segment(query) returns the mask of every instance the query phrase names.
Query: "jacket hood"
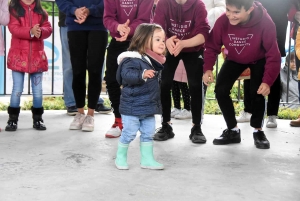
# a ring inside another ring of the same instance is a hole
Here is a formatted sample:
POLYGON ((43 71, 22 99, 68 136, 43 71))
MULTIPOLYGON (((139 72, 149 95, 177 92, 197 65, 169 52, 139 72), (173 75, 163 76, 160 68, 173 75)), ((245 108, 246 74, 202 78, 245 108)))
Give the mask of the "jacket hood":
POLYGON ((199 1, 197 0, 188 0, 183 4, 179 4, 174 0, 171 1, 173 9, 173 10, 176 14, 177 20, 179 22, 181 22, 182 17, 183 13, 187 11, 193 6, 196 1, 199 1))
POLYGON ((129 58, 137 58, 142 59, 142 57, 144 57, 151 65, 151 63, 150 59, 146 56, 142 56, 141 54, 135 51, 127 51, 122 53, 118 56, 117 60, 118 64, 118 65, 124 60, 122 59, 129 58))
POLYGON ((262 20, 263 16, 267 15, 267 11, 262 5, 260 2, 256 2, 256 0, 253 4, 254 9, 251 14, 250 21, 245 24, 240 26, 246 27, 250 27, 254 26, 260 22, 262 20))

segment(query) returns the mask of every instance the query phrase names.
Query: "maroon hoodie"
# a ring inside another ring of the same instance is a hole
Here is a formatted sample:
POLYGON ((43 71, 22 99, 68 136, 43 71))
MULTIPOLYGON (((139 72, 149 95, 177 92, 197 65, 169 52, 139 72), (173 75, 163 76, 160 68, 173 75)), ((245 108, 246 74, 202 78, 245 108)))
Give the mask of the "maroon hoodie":
POLYGON ((223 44, 228 51, 227 60, 242 64, 253 64, 258 60, 266 58, 265 70, 262 82, 271 86, 277 77, 280 71, 281 57, 277 44, 275 24, 273 22, 267 12, 259 2, 253 2, 254 9, 251 14, 250 21, 243 25, 231 25, 225 14, 221 16, 216 22, 214 27, 210 33, 209 38, 206 42, 204 56, 204 73, 208 70, 212 70, 218 54, 220 53, 223 44))
POLYGON ((117 37, 121 37, 117 31, 117 26, 120 24, 124 24, 129 18, 130 22, 129 27, 130 27, 130 31, 129 35, 127 39, 130 40, 133 35, 136 28, 139 24, 144 23, 150 23, 150 17, 151 11, 155 0, 104 0, 104 14, 103 18, 104 26, 110 31, 110 35, 114 38, 117 37))
MULTIPOLYGON (((178 4, 175 0, 160 0, 157 5, 153 22, 161 25, 165 31, 167 38, 169 38, 175 35, 181 40, 189 39, 199 34, 203 35, 205 39, 207 39, 210 28, 208 24, 207 17, 207 12, 204 3, 200 0, 188 0, 182 5, 178 4)), ((189 48, 184 48, 181 52, 194 52, 204 48, 202 44, 198 46, 189 48)))

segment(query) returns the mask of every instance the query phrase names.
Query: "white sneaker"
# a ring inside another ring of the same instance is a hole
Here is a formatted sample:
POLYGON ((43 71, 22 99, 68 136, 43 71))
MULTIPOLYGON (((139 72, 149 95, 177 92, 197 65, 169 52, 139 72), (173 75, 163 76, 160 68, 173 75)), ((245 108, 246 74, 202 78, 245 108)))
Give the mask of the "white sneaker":
POLYGON ((251 116, 252 114, 249 113, 244 111, 245 110, 241 111, 238 117, 236 117, 236 121, 239 123, 250 122, 251 116))
POLYGON ((172 118, 176 117, 174 116, 180 113, 182 111, 180 109, 174 108, 171 110, 171 116, 170 114, 171 118, 172 118))
POLYGON ((121 136, 121 133, 122 131, 118 125, 119 124, 114 123, 110 129, 106 132, 105 137, 108 138, 116 138, 121 136))
POLYGON ((82 129, 82 125, 86 117, 85 114, 77 113, 74 117, 74 118, 71 124, 70 125, 69 129, 72 130, 78 130, 82 129))
POLYGON ((191 119, 192 118, 192 114, 191 111, 189 111, 185 109, 183 109, 179 114, 175 115, 175 117, 173 118, 180 119, 191 119))
POLYGON ((266 127, 269 128, 276 128, 277 126, 277 120, 276 122, 277 116, 273 115, 270 116, 268 116, 266 127))
POLYGON ((84 121, 82 125, 82 131, 90 131, 90 132, 94 130, 94 117, 89 115, 87 115, 85 119, 84 120, 84 121))

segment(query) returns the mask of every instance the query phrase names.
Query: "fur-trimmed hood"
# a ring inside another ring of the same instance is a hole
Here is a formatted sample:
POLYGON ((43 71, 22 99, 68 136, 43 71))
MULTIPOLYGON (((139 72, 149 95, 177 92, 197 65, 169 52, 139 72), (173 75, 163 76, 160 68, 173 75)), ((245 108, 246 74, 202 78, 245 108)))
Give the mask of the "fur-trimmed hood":
POLYGON ((149 58, 145 55, 141 55, 141 54, 135 51, 127 51, 122 53, 118 56, 117 61, 119 66, 120 64, 123 60, 123 59, 128 58, 136 58, 143 59, 143 56, 151 65, 151 62, 149 58))

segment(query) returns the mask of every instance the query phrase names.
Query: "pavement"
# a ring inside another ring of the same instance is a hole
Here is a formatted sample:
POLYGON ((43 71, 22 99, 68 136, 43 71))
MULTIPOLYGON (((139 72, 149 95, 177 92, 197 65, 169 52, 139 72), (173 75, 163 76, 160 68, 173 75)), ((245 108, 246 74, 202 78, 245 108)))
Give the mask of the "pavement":
MULTIPOLYGON (((271 149, 263 150, 255 148, 252 137, 252 129, 248 123, 239 124, 243 141, 239 144, 217 146, 212 144, 213 139, 219 136, 226 127, 222 116, 212 115, 204 115, 204 122, 201 128, 207 139, 207 144, 193 144, 189 139, 191 120, 172 120, 175 138, 162 142, 154 142, 155 158, 165 166, 165 170, 153 170, 141 169, 139 163, 139 136, 130 145, 128 155, 129 170, 119 170, 115 168, 114 162, 118 139, 109 139, 104 137, 105 132, 109 129, 114 119, 113 114, 95 114, 95 130, 91 132, 83 132, 79 130, 68 130, 69 126, 73 118, 67 115, 65 110, 51 111, 46 110, 43 117, 47 127, 47 131, 39 131, 32 129, 31 111, 21 111, 19 119, 18 130, 14 132, 8 132, 4 131, 8 116, 7 112, 0 112, 0 126, 2 130, 0 134, 0 201, 69 201, 136 200, 140 201, 161 200, 182 200, 187 201, 200 200, 227 201, 231 200, 268 201, 300 201, 300 128, 290 127, 289 120, 278 120, 278 127, 272 129, 264 128, 271 145, 271 149)), ((160 117, 156 116, 157 128, 160 124, 160 117)))

